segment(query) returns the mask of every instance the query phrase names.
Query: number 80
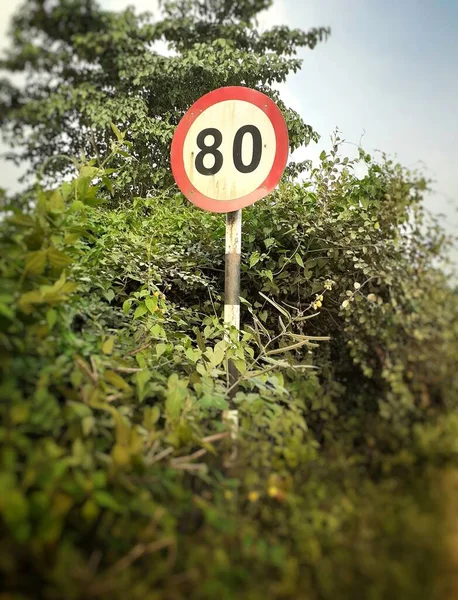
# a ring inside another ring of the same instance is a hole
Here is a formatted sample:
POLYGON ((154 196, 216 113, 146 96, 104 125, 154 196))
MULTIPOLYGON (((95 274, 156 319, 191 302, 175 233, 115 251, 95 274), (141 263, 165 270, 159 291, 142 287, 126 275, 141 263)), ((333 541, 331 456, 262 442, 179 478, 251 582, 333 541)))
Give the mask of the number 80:
MULTIPOLYGON (((260 162, 262 154, 262 137, 258 128, 253 125, 243 125, 235 134, 233 145, 233 162, 236 169, 240 172, 245 174, 253 172, 258 166, 260 162), (251 134, 253 142, 253 152, 250 164, 245 165, 242 160, 242 145, 244 136, 248 133, 251 134)), ((209 176, 217 174, 223 166, 223 155, 218 149, 222 143, 222 134, 220 130, 216 128, 206 128, 199 133, 197 137, 197 145, 200 150, 195 159, 195 168, 200 174, 209 176), (204 158, 207 154, 211 154, 214 158, 214 164, 210 167, 205 167, 204 162, 204 158), (213 142, 210 146, 205 144, 205 140, 207 136, 213 136, 213 142)))

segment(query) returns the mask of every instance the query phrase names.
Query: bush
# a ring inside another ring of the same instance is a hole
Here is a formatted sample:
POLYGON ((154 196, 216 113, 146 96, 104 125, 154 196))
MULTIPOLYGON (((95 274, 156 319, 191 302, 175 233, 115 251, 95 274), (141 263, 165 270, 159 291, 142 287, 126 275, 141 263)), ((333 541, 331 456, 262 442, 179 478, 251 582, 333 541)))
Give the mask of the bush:
POLYGON ((104 196, 108 189, 116 196, 116 172, 79 164, 76 178, 53 191, 37 186, 34 207, 22 212, 9 205, 1 226, 0 342, 3 382, 1 390, 0 563, 5 598, 130 598, 289 598, 293 599, 370 598, 443 598, 450 579, 446 482, 457 455, 456 401, 457 297, 436 265, 446 241, 435 223, 429 225, 421 207, 425 182, 383 157, 377 162, 361 151, 368 173, 361 181, 353 173, 354 162, 339 158, 339 138, 303 184, 285 179, 273 195, 244 211, 241 342, 221 325, 224 254, 224 217, 198 211, 173 191, 156 198, 135 198, 121 208, 104 196), (239 409, 240 424, 235 456, 222 413, 230 404, 225 363, 232 358, 240 374, 234 402, 239 409))

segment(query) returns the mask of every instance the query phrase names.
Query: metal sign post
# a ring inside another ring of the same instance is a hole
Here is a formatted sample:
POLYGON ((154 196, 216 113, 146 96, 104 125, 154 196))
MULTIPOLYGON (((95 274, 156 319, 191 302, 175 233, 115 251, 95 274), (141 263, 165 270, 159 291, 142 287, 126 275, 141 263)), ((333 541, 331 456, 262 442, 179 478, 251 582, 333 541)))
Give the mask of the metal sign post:
MULTIPOLYGON (((242 209, 227 213, 226 220, 225 263, 225 289, 224 322, 227 327, 235 327, 238 333, 240 329, 240 282, 242 209)), ((223 418, 226 422, 228 426, 232 440, 236 440, 239 426, 238 410, 231 406, 228 410, 224 411, 223 418)), ((228 373, 229 399, 232 400, 236 394, 237 388, 236 384, 238 377, 238 372, 233 361, 229 358, 227 367, 228 373)), ((235 459, 236 455, 235 449, 229 461, 230 462, 235 459)))
MULTIPOLYGON (((224 320, 225 326, 234 327, 239 331, 240 327, 240 276, 241 254, 241 239, 242 209, 227 213, 226 218, 225 266, 225 291, 224 320)), ((228 382, 231 390, 230 397, 234 397, 236 389, 234 385, 237 380, 237 370, 231 359, 228 362, 228 382)))

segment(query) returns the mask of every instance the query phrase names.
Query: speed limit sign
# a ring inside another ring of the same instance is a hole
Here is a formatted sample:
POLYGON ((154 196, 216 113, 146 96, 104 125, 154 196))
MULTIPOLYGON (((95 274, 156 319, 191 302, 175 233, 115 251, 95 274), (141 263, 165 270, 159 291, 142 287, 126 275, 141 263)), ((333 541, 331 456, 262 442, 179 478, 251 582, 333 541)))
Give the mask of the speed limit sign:
POLYGON ((285 167, 288 155, 288 134, 285 120, 275 103, 265 95, 255 90, 242 87, 224 87, 208 93, 195 102, 179 123, 173 138, 171 150, 171 165, 175 181, 184 195, 193 203, 203 209, 218 213, 236 211, 253 203, 269 194, 279 182, 285 167))

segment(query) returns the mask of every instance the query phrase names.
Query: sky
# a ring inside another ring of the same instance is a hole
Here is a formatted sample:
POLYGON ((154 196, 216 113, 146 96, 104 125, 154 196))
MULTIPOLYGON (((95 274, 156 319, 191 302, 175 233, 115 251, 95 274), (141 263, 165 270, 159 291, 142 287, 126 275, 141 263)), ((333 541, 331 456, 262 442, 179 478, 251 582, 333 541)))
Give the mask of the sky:
MULTIPOLYGON (((337 126, 348 143, 348 151, 361 141, 367 151, 381 150, 391 155, 408 167, 420 167, 433 181, 433 192, 426 198, 426 205, 432 212, 444 215, 442 222, 449 233, 458 235, 458 0, 275 0, 272 8, 260 17, 260 26, 264 29, 279 24, 306 29, 316 26, 331 26, 331 37, 312 51, 304 49, 299 56, 304 59, 302 71, 289 77, 287 84, 281 86, 282 96, 322 137, 319 144, 300 150, 298 158, 316 159, 322 149, 328 145, 331 133, 337 126)), ((20 4, 20 0, 0 3, 0 51, 6 44, 5 34, 10 17, 20 4)), ((156 0, 101 0, 106 7, 121 9, 129 5, 156 13, 156 0)), ((17 170, 0 162, 0 187, 15 188, 17 170)), ((458 265, 458 250, 452 256, 458 265)))

